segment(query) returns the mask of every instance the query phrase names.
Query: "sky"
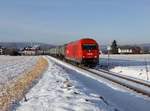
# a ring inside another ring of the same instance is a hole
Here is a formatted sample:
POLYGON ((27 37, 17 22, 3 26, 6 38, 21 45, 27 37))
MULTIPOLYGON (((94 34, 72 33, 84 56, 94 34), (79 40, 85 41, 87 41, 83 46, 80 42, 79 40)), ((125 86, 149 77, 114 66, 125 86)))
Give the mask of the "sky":
POLYGON ((101 44, 109 44, 115 39, 120 44, 133 44, 146 43, 150 43, 150 0, 0 0, 0 42, 42 42, 52 44, 63 44, 72 41, 87 37, 92 38, 96 40, 101 44))

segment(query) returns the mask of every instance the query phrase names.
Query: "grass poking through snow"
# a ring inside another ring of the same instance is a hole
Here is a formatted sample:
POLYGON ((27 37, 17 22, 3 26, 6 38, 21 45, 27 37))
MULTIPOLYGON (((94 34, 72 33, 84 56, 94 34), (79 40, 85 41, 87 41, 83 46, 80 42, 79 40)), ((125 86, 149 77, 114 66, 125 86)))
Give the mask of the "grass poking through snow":
POLYGON ((20 77, 20 75, 17 79, 17 81, 13 82, 10 84, 6 86, 5 86, 1 89, 0 90, 1 91, 0 96, 0 107, 1 111, 9 111, 12 105, 18 100, 22 99, 24 97, 25 99, 25 96, 24 96, 27 89, 31 86, 32 86, 33 81, 40 77, 41 75, 46 69, 48 65, 48 64, 47 60, 42 57, 40 57, 36 64, 33 68, 33 69, 28 72, 27 72, 20 77))

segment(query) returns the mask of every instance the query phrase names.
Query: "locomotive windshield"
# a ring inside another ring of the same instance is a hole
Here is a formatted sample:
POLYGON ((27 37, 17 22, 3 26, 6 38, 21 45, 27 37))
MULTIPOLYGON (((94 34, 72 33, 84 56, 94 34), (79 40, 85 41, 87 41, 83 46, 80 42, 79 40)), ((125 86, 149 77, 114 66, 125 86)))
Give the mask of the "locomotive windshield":
POLYGON ((97 45, 95 44, 83 44, 82 48, 84 49, 82 50, 96 50, 97 49, 97 45))

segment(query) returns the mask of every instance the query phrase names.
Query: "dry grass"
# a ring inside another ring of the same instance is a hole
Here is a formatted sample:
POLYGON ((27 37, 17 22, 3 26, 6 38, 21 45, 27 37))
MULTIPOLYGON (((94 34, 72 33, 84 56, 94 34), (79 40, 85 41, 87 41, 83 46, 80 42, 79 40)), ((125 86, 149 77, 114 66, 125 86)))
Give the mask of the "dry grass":
POLYGON ((0 96, 0 111, 9 111, 11 106, 12 106, 13 102, 14 102, 23 98, 26 90, 31 86, 33 81, 40 77, 41 75, 46 69, 48 65, 48 64, 47 60, 42 57, 40 57, 40 58, 37 62, 37 63, 34 68, 30 71, 25 73, 24 75, 23 73, 23 76, 17 78, 17 81, 13 83, 8 86, 5 86, 5 89, 4 87, 0 96))

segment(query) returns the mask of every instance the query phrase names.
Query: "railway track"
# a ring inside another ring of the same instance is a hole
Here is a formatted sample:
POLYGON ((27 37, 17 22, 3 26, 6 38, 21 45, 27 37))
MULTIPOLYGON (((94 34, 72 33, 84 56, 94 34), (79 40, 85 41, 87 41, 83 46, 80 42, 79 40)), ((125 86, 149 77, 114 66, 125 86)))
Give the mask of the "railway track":
POLYGON ((145 81, 141 80, 126 76, 120 75, 119 75, 116 73, 110 72, 105 70, 99 69, 90 69, 86 67, 80 67, 80 68, 89 72, 96 75, 108 80, 109 80, 120 85, 128 88, 136 92, 146 96, 150 97, 150 83, 145 81))
MULTIPOLYGON (((150 97, 150 83, 142 80, 137 79, 127 76, 120 75, 116 73, 110 72, 105 70, 99 69, 93 69, 86 67, 81 66, 77 66, 77 65, 66 62, 59 59, 59 61, 63 63, 65 62, 66 64, 71 65, 71 69, 72 68, 77 68, 77 70, 83 70, 85 73, 85 71, 100 77, 113 82, 118 84, 131 90, 139 94, 139 93, 145 96, 150 97)), ((64 66, 62 67, 66 67, 68 66, 64 66)), ((68 67, 70 68, 69 66, 68 67)))

